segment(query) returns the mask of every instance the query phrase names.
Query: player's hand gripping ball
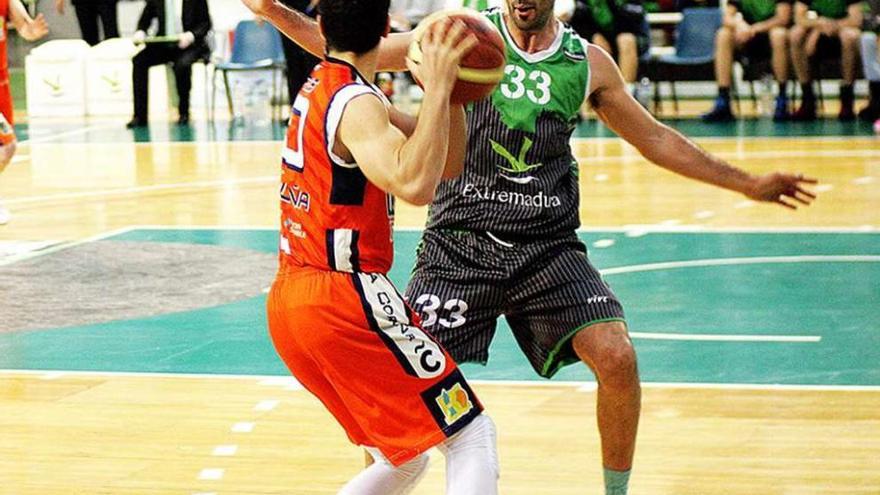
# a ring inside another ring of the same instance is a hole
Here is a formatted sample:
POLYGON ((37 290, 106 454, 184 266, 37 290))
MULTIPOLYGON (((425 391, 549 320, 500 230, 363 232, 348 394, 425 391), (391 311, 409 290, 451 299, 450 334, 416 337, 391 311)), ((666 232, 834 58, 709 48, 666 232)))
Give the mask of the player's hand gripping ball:
POLYGON ((409 48, 408 58, 417 65, 421 63, 422 55, 420 44, 422 36, 433 23, 442 22, 448 19, 457 20, 465 24, 466 28, 465 34, 473 34, 478 42, 464 57, 459 66, 458 79, 452 91, 450 101, 456 104, 468 103, 482 99, 491 94, 503 77, 506 60, 504 41, 498 29, 487 19, 476 11, 469 9, 458 9, 438 12, 424 19, 414 30, 414 38, 409 48))

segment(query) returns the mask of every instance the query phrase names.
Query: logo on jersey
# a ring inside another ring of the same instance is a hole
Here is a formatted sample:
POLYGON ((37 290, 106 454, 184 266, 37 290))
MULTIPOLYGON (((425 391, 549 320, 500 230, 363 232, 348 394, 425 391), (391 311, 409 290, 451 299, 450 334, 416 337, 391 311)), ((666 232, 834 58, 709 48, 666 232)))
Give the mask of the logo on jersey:
POLYGON ((435 399, 443 415, 445 421, 447 425, 451 425, 463 417, 473 409, 473 405, 467 392, 460 383, 456 383, 447 391, 444 387, 435 399))
POLYGON ((563 52, 566 57, 571 60, 576 61, 583 61, 586 59, 586 55, 583 53, 579 52, 575 52, 565 49, 563 52))
POLYGON ((543 208, 560 207, 562 203, 560 197, 555 195, 551 196, 541 191, 535 194, 529 194, 513 191, 508 191, 504 190, 500 191, 493 190, 486 186, 478 186, 473 183, 465 183, 461 191, 461 195, 466 198, 475 198, 479 200, 496 202, 512 206, 520 206, 532 208, 543 208))
POLYGON ((310 76, 307 80, 303 85, 301 89, 304 94, 308 94, 314 91, 318 84, 319 80, 315 78, 310 76))
POLYGON ((449 374, 425 390, 420 394, 423 401, 431 413, 438 426, 445 432, 447 436, 451 436, 469 423, 469 421, 481 413, 483 407, 458 368, 453 370, 449 374))
POLYGON ((299 186, 294 184, 281 183, 280 196, 281 201, 290 204, 296 209, 302 210, 308 213, 310 210, 310 193, 301 190, 299 186))
POLYGON ((500 176, 505 179, 518 184, 526 184, 536 179, 534 176, 527 174, 532 170, 539 168, 544 165, 542 163, 530 164, 526 163, 525 156, 533 145, 533 141, 526 136, 516 157, 502 145, 490 139, 490 141, 493 151, 499 155, 507 162, 508 166, 497 165, 501 172, 500 176))

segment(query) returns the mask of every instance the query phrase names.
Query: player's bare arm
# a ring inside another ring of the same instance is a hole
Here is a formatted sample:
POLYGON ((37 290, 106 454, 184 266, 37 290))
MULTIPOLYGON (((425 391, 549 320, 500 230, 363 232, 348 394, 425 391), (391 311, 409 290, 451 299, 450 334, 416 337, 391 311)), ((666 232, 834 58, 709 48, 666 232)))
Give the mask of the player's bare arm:
POLYGON ((11 0, 9 6, 9 14, 10 22, 24 39, 30 41, 35 41, 45 36, 49 31, 47 22, 42 13, 38 14, 34 19, 27 12, 20 0, 11 0))
MULTIPOLYGON (((425 94, 420 114, 411 136, 407 138, 402 131, 393 125, 391 117, 384 104, 375 96, 365 95, 353 99, 346 108, 338 130, 339 143, 346 149, 338 150, 342 157, 349 156, 356 161, 367 178, 379 187, 408 202, 423 206, 433 201, 434 191, 442 176, 448 158, 450 143, 463 147, 464 139, 464 125, 437 126, 438 121, 453 124, 459 119, 451 120, 449 98, 457 76, 458 65, 463 55, 477 43, 473 36, 464 37, 464 25, 456 22, 447 30, 447 23, 438 24, 435 29, 429 30, 422 42, 424 58, 417 70, 419 79, 425 85, 425 94), (450 139, 453 128, 458 135, 450 139)), ((453 152, 463 157, 463 149, 453 152)))
MULTIPOLYGON (((245 6, 257 15, 266 19, 290 39, 307 51, 320 58, 325 55, 325 43, 315 20, 300 12, 290 8, 275 0, 242 0, 245 6)), ((384 38, 380 44, 379 58, 377 68, 381 71, 400 71, 406 69, 406 54, 413 35, 407 31, 406 33, 393 33, 384 38)))
MULTIPOLYGON (((446 163, 442 177, 444 180, 454 178, 460 175, 463 170, 467 142, 466 127, 466 117, 463 105, 450 105, 450 143, 446 163)), ((390 120, 393 126, 399 129, 406 137, 411 137, 419 119, 392 106, 388 108, 390 120)))
POLYGON ((816 179, 805 178, 802 174, 774 173, 756 176, 739 169, 708 153, 683 135, 653 118, 626 90, 622 76, 610 56, 598 47, 589 46, 589 55, 592 73, 590 102, 601 120, 622 138, 637 148, 643 156, 657 165, 684 176, 741 193, 754 200, 772 202, 794 209, 797 203, 807 205, 816 197, 803 187, 807 184, 816 184, 816 179))

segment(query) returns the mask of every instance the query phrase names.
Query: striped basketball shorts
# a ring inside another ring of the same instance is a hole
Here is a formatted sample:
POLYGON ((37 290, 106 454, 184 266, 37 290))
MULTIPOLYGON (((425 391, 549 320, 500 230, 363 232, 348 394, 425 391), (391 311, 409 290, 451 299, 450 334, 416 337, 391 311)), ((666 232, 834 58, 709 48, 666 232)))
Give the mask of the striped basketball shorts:
POLYGON ((319 399, 343 427, 354 444, 378 448, 393 465, 401 465, 434 446, 460 430, 482 412, 482 406, 449 354, 427 333, 419 327, 418 316, 409 309, 386 276, 381 274, 349 273, 304 268, 278 272, 267 301, 269 330, 275 349, 299 382, 319 399))
POLYGON ((623 307, 588 259, 585 247, 574 234, 564 238, 521 242, 507 242, 487 233, 438 230, 425 230, 412 277, 406 291, 407 301, 421 314, 423 326, 437 338, 458 362, 487 363, 498 316, 504 315, 518 344, 536 372, 543 377, 552 377, 559 369, 578 360, 571 344, 572 337, 582 328, 605 321, 624 321, 623 307))

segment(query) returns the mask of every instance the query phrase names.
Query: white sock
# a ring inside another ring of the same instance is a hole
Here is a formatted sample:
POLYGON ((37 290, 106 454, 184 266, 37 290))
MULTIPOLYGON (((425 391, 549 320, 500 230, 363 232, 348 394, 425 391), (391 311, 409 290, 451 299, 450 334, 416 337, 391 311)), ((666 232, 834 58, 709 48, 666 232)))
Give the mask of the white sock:
POLYGON ((499 466, 496 445, 496 432, 494 424, 487 415, 481 414, 473 420, 470 424, 438 446, 446 458, 446 495, 497 495, 498 489, 499 466))
POLYGON ((376 461, 352 479, 339 491, 337 495, 406 495, 416 486, 423 476, 427 469, 429 458, 427 454, 423 454, 408 462, 396 468, 380 454, 377 448, 365 448, 376 461))

